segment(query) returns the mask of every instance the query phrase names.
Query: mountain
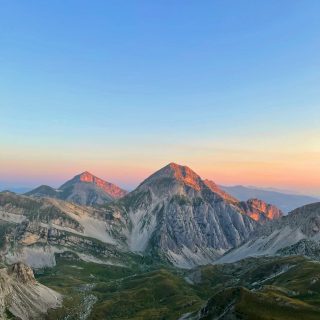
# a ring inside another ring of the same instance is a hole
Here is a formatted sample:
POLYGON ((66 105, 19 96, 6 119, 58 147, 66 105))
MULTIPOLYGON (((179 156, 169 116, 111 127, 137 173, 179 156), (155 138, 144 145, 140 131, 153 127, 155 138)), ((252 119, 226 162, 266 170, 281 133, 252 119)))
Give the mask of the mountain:
POLYGON ((280 216, 281 212, 276 208, 259 200, 239 201, 220 189, 212 182, 203 179, 188 167, 171 163, 146 179, 133 191, 125 195, 124 191, 86 172, 73 178, 56 190, 48 186, 41 186, 23 196, 7 192, 0 193, 0 219, 11 225, 11 231, 6 233, 6 245, 2 252, 8 262, 12 263, 20 260, 36 268, 55 265, 55 253, 60 252, 71 251, 81 258, 88 259, 97 259, 109 263, 122 263, 124 255, 132 252, 170 262, 177 266, 186 268, 211 262, 230 249, 241 244, 259 224, 280 216), (94 204, 100 204, 100 206, 88 207, 94 204), (103 198, 108 190, 108 198, 103 198))
POLYGON ((47 310, 51 308, 56 308, 61 305, 62 297, 60 294, 42 285, 35 280, 32 269, 21 263, 17 263, 9 267, 0 269, 0 280, 1 284, 0 289, 0 319, 12 319, 12 315, 18 319, 24 320, 33 319, 42 319, 47 310))
POLYGON ((90 206, 95 205, 102 205, 107 202, 123 197, 128 192, 111 183, 103 180, 86 171, 76 176, 62 185, 57 190, 49 186, 43 185, 26 193, 27 196, 44 197, 48 197, 55 198, 72 202, 82 205, 86 205, 90 206))
MULTIPOLYGON (((65 232, 71 232, 74 237, 91 237, 113 246, 114 250, 123 250, 129 252, 137 252, 169 261, 179 267, 190 267, 211 262, 219 257, 226 251, 241 244, 260 223, 279 216, 271 214, 273 207, 257 200, 245 203, 239 201, 217 187, 213 182, 205 181, 188 167, 171 163, 144 180, 135 190, 120 198, 108 202, 104 199, 105 205, 97 209, 78 207, 76 203, 85 204, 101 203, 97 197, 97 187, 101 193, 103 187, 107 187, 110 192, 110 185, 88 173, 79 175, 64 184, 57 190, 47 186, 41 186, 26 195, 36 198, 22 198, 16 195, 12 200, 17 208, 11 214, 20 214, 25 202, 38 201, 27 206, 40 208, 44 213, 37 217, 24 215, 28 222, 24 228, 20 227, 20 243, 37 245, 39 241, 50 243, 50 254, 41 251, 40 256, 47 255, 46 264, 54 264, 52 250, 57 250, 62 244, 54 238, 60 239, 65 232), (48 235, 42 241, 39 233, 48 235), (37 226, 40 221, 46 232, 37 226), (93 187, 95 198, 89 195, 93 187), (48 216, 48 207, 52 213, 48 216), (45 195, 50 198, 40 198, 45 195)), ((6 258, 13 262, 19 258, 35 266, 34 252, 30 252, 31 248, 22 247, 18 256, 16 251, 13 260, 8 253, 6 258)), ((63 246, 77 252, 83 241, 78 239, 76 245, 71 243, 67 235, 63 246)), ((119 197, 124 194, 115 188, 112 196, 119 197)))
POLYGON ((159 256, 169 260, 176 266, 188 268, 196 265, 209 263, 231 248, 243 242, 256 227, 257 222, 246 215, 237 207, 227 201, 217 193, 212 191, 200 177, 188 167, 172 163, 156 172, 144 181, 133 191, 116 202, 110 204, 108 210, 113 210, 126 220, 122 232, 126 237, 129 250, 159 256))
POLYGON ((59 198, 60 193, 58 189, 55 189, 49 186, 45 185, 42 185, 32 190, 25 193, 25 195, 37 197, 42 197, 59 198))
POLYGON ((213 192, 218 194, 226 201, 238 207, 242 212, 244 214, 261 223, 265 223, 269 220, 277 219, 283 215, 282 211, 275 206, 267 203, 259 199, 249 199, 246 201, 241 201, 236 198, 228 193, 224 191, 217 185, 212 181, 206 179, 204 182, 210 189, 213 192))
POLYGON ((238 247, 229 252, 218 261, 218 263, 234 262, 251 256, 276 255, 287 255, 296 254, 308 256, 312 258, 319 259, 320 245, 320 202, 304 206, 294 210, 288 215, 276 220, 271 221, 262 226, 258 227, 251 235, 248 240, 238 247))
POLYGON ((104 209, 78 205, 73 203, 51 198, 35 198, 3 191, 0 195, 0 255, 6 263, 10 264, 21 261, 34 268, 52 267, 56 264, 55 257, 57 253, 68 252, 83 260, 107 264, 130 264, 132 254, 127 252, 123 235, 119 232, 122 222, 118 217, 111 214, 104 209))
POLYGON ((278 208, 285 213, 287 213, 301 206, 319 201, 317 198, 308 196, 284 193, 273 191, 247 187, 243 186, 218 186, 223 190, 234 197, 242 201, 246 201, 254 198, 260 199, 266 202, 274 205, 278 208))

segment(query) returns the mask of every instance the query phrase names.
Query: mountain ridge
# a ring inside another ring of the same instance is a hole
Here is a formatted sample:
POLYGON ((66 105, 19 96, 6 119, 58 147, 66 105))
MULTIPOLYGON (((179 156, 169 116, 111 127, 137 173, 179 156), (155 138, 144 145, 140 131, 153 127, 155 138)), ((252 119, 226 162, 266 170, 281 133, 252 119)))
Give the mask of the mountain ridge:
POLYGON ((236 198, 220 188, 217 184, 210 180, 206 179, 205 178, 204 182, 213 192, 219 195, 228 202, 234 205, 246 215, 247 215, 256 221, 263 223, 267 222, 269 220, 277 219, 283 215, 282 211, 275 206, 271 204, 267 203, 262 200, 254 198, 245 201, 241 201, 236 198))
POLYGON ((263 256, 273 256, 279 254, 288 255, 297 253, 302 254, 303 250, 306 256, 312 256, 312 250, 319 251, 320 239, 320 202, 315 203, 303 206, 294 210, 288 215, 276 220, 270 221, 264 225, 260 225, 243 244, 231 250, 218 260, 217 263, 228 263, 237 261, 248 257, 263 256))
POLYGON ((219 185, 220 188, 229 194, 241 201, 247 201, 248 199, 257 198, 262 200, 269 204, 273 204, 286 214, 297 208, 302 206, 308 204, 316 202, 320 200, 319 198, 306 195, 287 193, 285 192, 275 191, 258 188, 242 186, 243 185, 231 186, 225 186, 219 185))
MULTIPOLYGON (((38 249, 31 252, 31 246, 27 249, 25 245, 36 245, 44 242, 53 244, 49 248, 61 247, 60 238, 65 237, 65 245, 74 248, 82 245, 84 237, 92 237, 104 243, 115 250, 119 250, 158 257, 172 263, 177 266, 189 268, 196 265, 210 263, 232 248, 239 245, 262 223, 271 218, 262 210, 272 208, 262 201, 254 200, 255 208, 256 219, 252 218, 253 210, 247 203, 245 205, 219 188, 214 182, 202 179, 198 174, 188 167, 174 163, 169 163, 146 178, 136 189, 121 197, 99 203, 95 197, 90 195, 92 185, 95 191, 96 185, 105 186, 105 182, 85 171, 65 183, 57 190, 47 186, 40 186, 31 193, 32 198, 43 199, 36 202, 30 202, 21 196, 2 196, 4 210, 13 202, 17 207, 11 212, 6 211, 6 219, 26 224, 20 228, 21 253, 10 258, 13 262, 21 256, 26 261, 34 261, 31 255, 38 254, 38 249), (20 214, 25 210, 26 201, 29 207, 37 208, 37 215, 20 214), (76 244, 71 244, 70 237, 66 232, 77 238, 76 244), (81 207, 93 204, 100 204, 93 209, 81 207), (43 197, 42 191, 48 196, 43 197)), ((48 259, 48 263, 53 264, 54 252, 44 252, 48 259)))

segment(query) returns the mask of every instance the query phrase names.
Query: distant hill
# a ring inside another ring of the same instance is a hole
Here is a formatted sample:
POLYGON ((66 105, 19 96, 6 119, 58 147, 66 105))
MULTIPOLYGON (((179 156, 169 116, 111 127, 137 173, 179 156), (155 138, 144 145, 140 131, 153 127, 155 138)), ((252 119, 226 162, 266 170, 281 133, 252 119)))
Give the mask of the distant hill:
POLYGON ((319 201, 319 199, 310 196, 284 193, 280 192, 248 187, 243 186, 239 185, 240 186, 218 186, 222 189, 234 197, 238 199, 243 201, 247 201, 248 199, 257 198, 276 206, 285 213, 287 213, 301 206, 319 201))

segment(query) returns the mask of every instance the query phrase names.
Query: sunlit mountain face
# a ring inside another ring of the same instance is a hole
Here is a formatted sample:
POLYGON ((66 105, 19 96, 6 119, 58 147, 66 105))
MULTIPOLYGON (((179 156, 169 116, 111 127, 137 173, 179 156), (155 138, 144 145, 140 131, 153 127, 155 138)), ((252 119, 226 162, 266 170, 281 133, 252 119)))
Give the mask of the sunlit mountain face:
POLYGON ((95 185, 104 191, 115 199, 121 198, 122 197, 127 193, 126 191, 111 183, 105 181, 97 177, 86 171, 74 178, 75 181, 78 180, 82 182, 90 183, 95 185))
POLYGON ((97 177, 86 171, 65 182, 57 190, 47 185, 43 185, 32 190, 25 194, 29 196, 58 198, 59 199, 66 200, 83 205, 101 205, 107 202, 123 197, 128 192, 111 183, 97 177))

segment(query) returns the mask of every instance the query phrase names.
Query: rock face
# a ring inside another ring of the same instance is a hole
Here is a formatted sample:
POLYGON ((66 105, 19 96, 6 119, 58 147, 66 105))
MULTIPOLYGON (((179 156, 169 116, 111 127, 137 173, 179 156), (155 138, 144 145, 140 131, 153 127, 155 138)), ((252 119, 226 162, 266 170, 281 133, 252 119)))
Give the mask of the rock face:
POLYGON ((7 263, 22 261, 34 268, 51 267, 55 265, 55 253, 70 251, 87 260, 94 259, 98 256, 102 256, 104 260, 98 260, 106 263, 119 262, 122 247, 126 247, 121 238, 121 234, 117 233, 117 227, 120 219, 115 218, 103 209, 77 205, 73 203, 51 198, 35 198, 2 191, 0 195, 0 253, 7 263))
POLYGON ((32 269, 21 262, 18 262, 9 267, 8 272, 11 276, 17 279, 17 281, 19 281, 23 283, 34 283, 36 282, 34 276, 33 271, 32 269))
POLYGON ((243 209, 245 213, 253 219, 260 222, 264 223, 268 221, 269 220, 273 220, 278 219, 283 216, 283 213, 276 206, 269 204, 268 204, 261 200, 257 199, 248 199, 250 200, 240 202, 238 203, 239 207, 243 209))
POLYGON ((320 203, 314 203, 294 210, 290 214, 279 219, 271 221, 257 228, 246 242, 237 248, 229 252, 218 261, 218 263, 233 262, 252 256, 272 255, 279 254, 287 255, 294 254, 303 254, 315 258, 319 252, 320 238, 320 203))
POLYGON ((44 185, 37 188, 27 193, 28 196, 45 197, 57 198, 63 200, 73 202, 78 204, 91 206, 94 205, 102 205, 113 200, 123 197, 127 192, 115 185, 99 178, 86 171, 76 176, 62 185, 58 190, 44 185))
POLYGON ((23 320, 36 319, 43 319, 44 315, 48 309, 57 307, 61 305, 62 298, 60 294, 38 283, 34 278, 32 269, 22 263, 18 263, 6 268, 0 269, 0 319, 7 319, 7 310, 16 317, 23 320))
POLYGON ((240 201, 228 193, 224 191, 217 185, 212 181, 208 180, 204 180, 205 184, 215 193, 219 194, 224 200, 238 207, 242 212, 258 222, 263 223, 267 222, 268 220, 272 220, 280 218, 284 214, 275 206, 267 203, 259 199, 250 199, 246 201, 240 201))
POLYGON ((243 214, 239 208, 231 204, 217 193, 212 191, 200 177, 188 167, 171 163, 152 175, 139 185, 135 190, 124 197, 119 202, 118 207, 127 220, 126 229, 122 232, 126 234, 129 250, 157 254, 168 259, 177 266, 188 268, 196 265, 209 263, 231 248, 243 242, 254 229, 257 224, 254 220, 243 214))

